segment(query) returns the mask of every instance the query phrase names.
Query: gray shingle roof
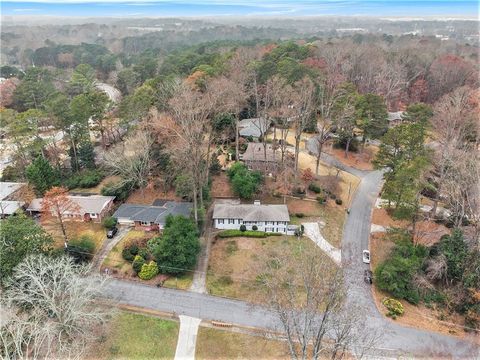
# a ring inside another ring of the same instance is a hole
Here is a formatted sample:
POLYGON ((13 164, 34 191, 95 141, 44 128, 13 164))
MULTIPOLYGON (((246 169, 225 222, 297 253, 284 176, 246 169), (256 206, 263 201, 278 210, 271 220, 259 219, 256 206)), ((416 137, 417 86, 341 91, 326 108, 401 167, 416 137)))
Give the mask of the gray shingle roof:
POLYGON ((246 137, 250 136, 255 137, 259 137, 263 135, 268 129, 268 124, 266 119, 262 118, 252 118, 250 119, 246 119, 242 120, 238 123, 239 131, 240 136, 246 137))
POLYGON ((194 204, 187 202, 180 202, 166 201, 163 206, 128 204, 122 204, 112 216, 116 218, 127 218, 133 221, 152 222, 157 224, 164 225, 168 215, 182 215, 186 217, 189 217, 194 204))
MULTIPOLYGON (((98 195, 84 196, 68 195, 69 199, 80 207, 78 213, 82 215, 86 213, 101 213, 104 208, 112 201, 115 199, 115 196, 106 196, 98 195)), ((41 211, 41 209, 43 198, 38 198, 33 200, 32 200, 27 210, 34 211, 41 211)))
POLYGON ((232 205, 230 204, 217 204, 214 206, 213 219, 241 219, 244 221, 290 221, 287 205, 267 204, 257 204, 259 205, 251 204, 232 205))

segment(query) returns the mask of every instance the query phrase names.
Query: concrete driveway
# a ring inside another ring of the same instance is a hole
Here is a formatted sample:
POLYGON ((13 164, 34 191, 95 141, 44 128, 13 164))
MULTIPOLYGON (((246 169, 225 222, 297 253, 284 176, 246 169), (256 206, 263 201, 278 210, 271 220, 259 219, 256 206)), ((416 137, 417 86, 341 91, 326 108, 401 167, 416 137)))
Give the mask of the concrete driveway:
POLYGON ((94 258, 92 262, 92 268, 99 271, 103 262, 109 253, 113 248, 116 245, 122 240, 131 229, 130 227, 119 227, 116 235, 111 239, 107 238, 106 235, 101 249, 97 253, 94 258))

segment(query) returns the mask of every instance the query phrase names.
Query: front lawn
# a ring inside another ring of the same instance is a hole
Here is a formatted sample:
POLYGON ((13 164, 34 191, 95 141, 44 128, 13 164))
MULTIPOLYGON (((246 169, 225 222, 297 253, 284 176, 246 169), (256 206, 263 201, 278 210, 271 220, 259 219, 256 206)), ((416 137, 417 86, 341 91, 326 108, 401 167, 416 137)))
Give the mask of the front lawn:
POLYGON ((261 302, 265 295, 264 290, 259 280, 262 274, 266 262, 277 254, 293 254, 300 246, 315 253, 331 262, 332 267, 337 266, 309 239, 304 237, 299 239, 294 236, 275 236, 264 238, 252 238, 240 237, 223 239, 218 238, 212 243, 207 276, 207 289, 210 294, 242 299, 249 301, 261 302))
POLYGON ((195 359, 289 359, 287 343, 274 340, 267 339, 262 336, 256 336, 216 329, 200 327, 197 338, 195 359))
MULTIPOLYGON (((106 238, 106 231, 103 226, 99 223, 90 222, 74 221, 65 221, 65 224, 67 235, 71 241, 73 239, 79 238, 86 235, 92 239, 95 244, 95 253, 101 248, 106 238)), ((59 226, 50 223, 43 226, 47 232, 51 234, 55 242, 55 246, 59 248, 64 248, 64 239, 59 226)))
MULTIPOLYGON (((107 256, 102 264, 102 268, 108 268, 112 270, 111 275, 119 277, 133 279, 138 281, 142 281, 134 274, 131 263, 122 257, 122 252, 126 244, 139 239, 150 238, 158 236, 158 232, 149 232, 131 229, 128 233, 111 251, 107 256)), ((178 277, 172 276, 160 275, 148 282, 156 285, 160 279, 164 281, 163 286, 171 288, 175 288, 185 290, 189 289, 193 280, 193 272, 176 276, 178 277)))
POLYGON ((158 318, 121 311, 115 315, 115 316, 107 326, 106 333, 98 337, 89 352, 86 354, 85 359, 173 359, 175 354, 177 340, 179 328, 179 324, 174 321, 163 320, 158 318))

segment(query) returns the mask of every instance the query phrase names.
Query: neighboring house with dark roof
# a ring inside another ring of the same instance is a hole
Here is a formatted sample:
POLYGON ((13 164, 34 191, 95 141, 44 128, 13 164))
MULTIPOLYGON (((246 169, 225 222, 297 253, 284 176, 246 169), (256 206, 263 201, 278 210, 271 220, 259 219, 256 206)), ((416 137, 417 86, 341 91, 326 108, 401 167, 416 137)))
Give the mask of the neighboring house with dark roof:
POLYGON ((390 128, 391 127, 399 124, 404 120, 402 119, 403 111, 398 111, 396 112, 388 112, 388 117, 387 117, 389 124, 390 128))
POLYGON ((15 214, 19 210, 24 208, 25 202, 21 200, 22 196, 18 196, 22 188, 26 185, 25 183, 5 182, 0 182, 0 218, 4 218, 11 215, 15 214))
POLYGON ((248 143, 247 149, 244 153, 240 155, 239 159, 243 161, 247 167, 251 170, 265 171, 274 172, 277 170, 281 155, 279 151, 278 154, 276 154, 271 144, 267 144, 266 151, 262 143, 248 143))
POLYGON ((289 235, 293 235, 296 227, 289 225, 290 218, 287 205, 277 204, 261 204, 260 201, 255 201, 254 204, 242 204, 220 203, 215 204, 213 214, 214 227, 218 229, 240 229, 240 225, 245 225, 247 230, 252 230, 252 226, 256 226, 259 231, 282 233, 289 235))
POLYGON ((238 122, 239 135, 243 137, 251 137, 257 139, 264 135, 268 130, 271 124, 264 118, 252 118, 250 119, 244 119, 238 122))
MULTIPOLYGON (((87 222, 89 221, 100 222, 107 216, 113 205, 114 196, 91 195, 87 196, 68 195, 69 199, 76 204, 78 209, 71 213, 66 212, 64 216, 68 219, 87 222)), ((33 199, 27 209, 30 214, 41 213, 42 211, 42 198, 33 199)))
POLYGON ((186 217, 190 217, 193 208, 193 204, 189 202, 180 202, 160 200, 156 200, 152 205, 122 204, 112 216, 116 218, 119 225, 133 226, 137 229, 146 230, 146 231, 161 230, 164 228, 167 216, 170 215, 181 215, 186 217))

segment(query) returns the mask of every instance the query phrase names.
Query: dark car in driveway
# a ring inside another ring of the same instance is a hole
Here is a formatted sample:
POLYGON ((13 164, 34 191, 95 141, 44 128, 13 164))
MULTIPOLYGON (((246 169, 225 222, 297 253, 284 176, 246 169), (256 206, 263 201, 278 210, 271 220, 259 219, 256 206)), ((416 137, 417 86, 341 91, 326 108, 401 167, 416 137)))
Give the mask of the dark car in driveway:
POLYGON ((364 281, 369 284, 372 284, 373 282, 373 275, 372 271, 368 270, 365 270, 364 273, 364 281))
POLYGON ((118 230, 117 226, 112 228, 107 231, 107 238, 112 238, 117 234, 118 230))

